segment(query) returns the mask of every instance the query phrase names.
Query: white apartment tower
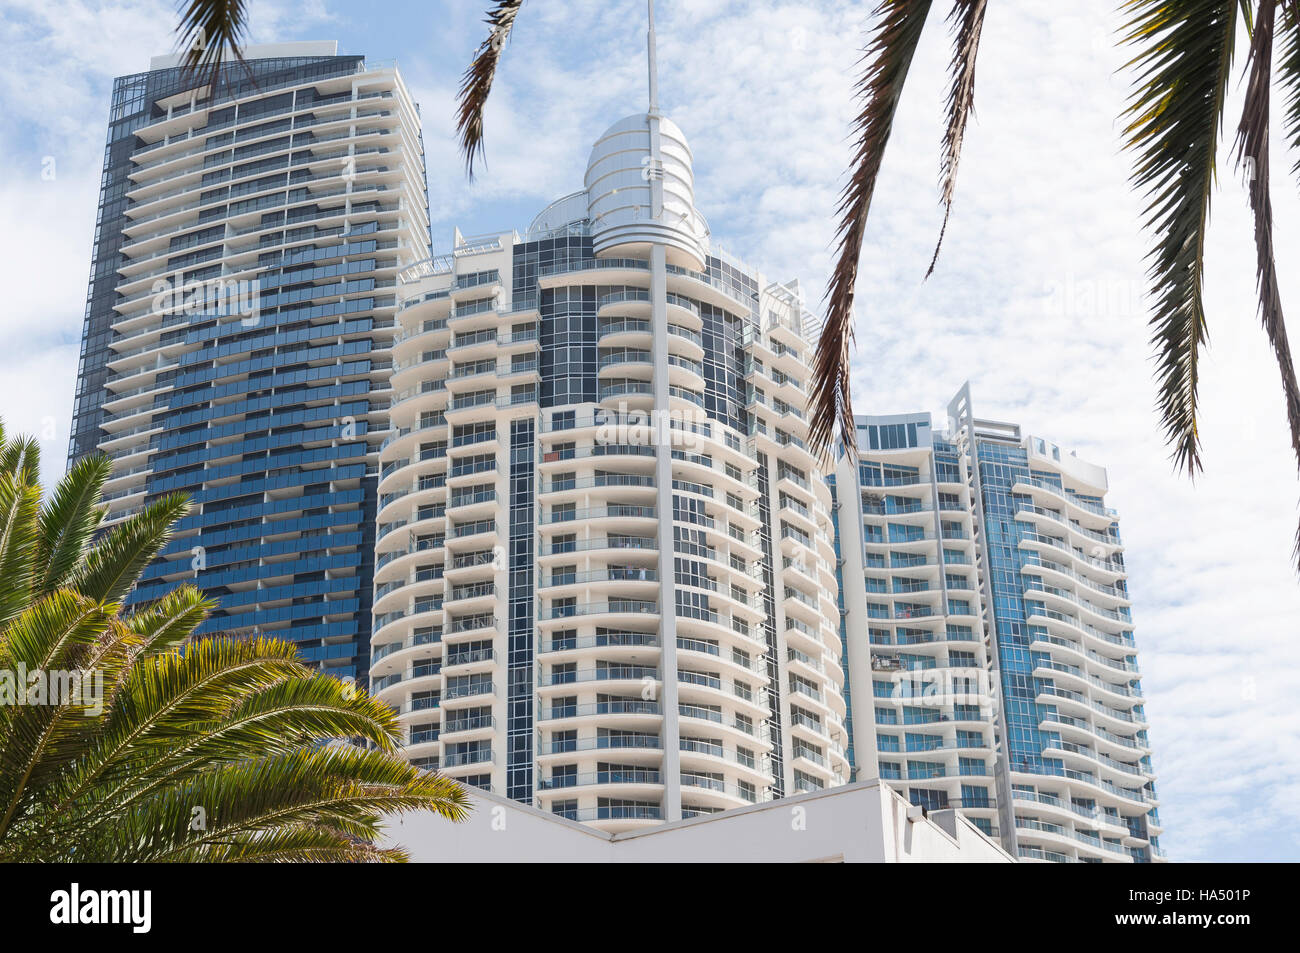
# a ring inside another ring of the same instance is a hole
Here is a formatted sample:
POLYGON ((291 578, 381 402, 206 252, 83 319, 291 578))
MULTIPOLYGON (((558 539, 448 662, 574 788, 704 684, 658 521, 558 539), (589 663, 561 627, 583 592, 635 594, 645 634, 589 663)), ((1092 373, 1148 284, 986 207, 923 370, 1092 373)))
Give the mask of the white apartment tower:
POLYGON ((611 125, 591 150, 584 188, 547 206, 523 235, 456 236, 453 250, 404 272, 394 352, 391 432, 381 448, 371 690, 400 711, 410 759, 467 783, 615 832, 837 785, 849 779, 829 486, 804 444, 810 348, 797 284, 772 284, 711 246, 705 218, 695 208, 692 157, 685 136, 656 108, 652 64, 650 109, 611 125))
POLYGON ((911 802, 931 810, 958 808, 989 836, 999 835, 994 777, 997 742, 994 727, 993 650, 983 622, 984 610, 973 498, 955 447, 932 431, 929 413, 885 416, 857 417, 859 459, 842 458, 835 479, 848 668, 853 694, 854 754, 859 780, 877 776, 898 788, 911 802))
POLYGON ((853 755, 858 779, 879 777, 927 810, 958 809, 1020 859, 1062 862, 1159 862, 1161 831, 1117 512, 1106 505, 1107 471, 1013 425, 974 417, 968 385, 949 404, 947 431, 933 432, 929 413, 858 418, 858 459, 841 459, 835 480, 847 667, 853 692, 853 755))

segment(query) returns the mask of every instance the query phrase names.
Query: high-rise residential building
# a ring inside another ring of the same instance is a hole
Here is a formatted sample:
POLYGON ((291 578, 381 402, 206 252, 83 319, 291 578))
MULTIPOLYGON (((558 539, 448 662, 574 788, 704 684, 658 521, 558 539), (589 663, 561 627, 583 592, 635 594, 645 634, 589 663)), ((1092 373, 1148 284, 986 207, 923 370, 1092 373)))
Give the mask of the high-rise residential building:
POLYGON ((449 253, 432 257, 419 114, 396 69, 318 42, 251 47, 211 85, 164 57, 114 87, 69 460, 100 450, 116 463, 105 497, 113 525, 170 491, 188 492, 195 505, 128 599, 139 604, 189 580, 219 603, 201 631, 281 635, 328 673, 361 679, 400 714, 406 754, 415 764, 615 837, 658 824, 878 778, 926 815, 954 809, 1020 859, 1153 861, 1163 857, 1123 553, 1105 471, 1011 425, 974 418, 967 387, 950 403, 944 431, 925 413, 857 418, 859 453, 830 469, 806 449, 811 320, 796 282, 774 282, 720 250, 695 202, 693 158, 684 135, 657 107, 651 21, 649 110, 614 123, 591 148, 583 188, 546 206, 525 231, 454 237, 449 253))
POLYGON ((1022 860, 1140 862, 1162 860, 1159 821, 1118 517, 1105 503, 1107 472, 1041 438, 1022 434, 1019 426, 975 418, 967 385, 949 405, 948 430, 934 431, 929 413, 857 418, 859 457, 841 459, 835 478, 847 669, 854 692, 853 745, 856 777, 887 780, 913 803, 931 809, 957 808, 1022 860))
POLYGON ((994 776, 997 744, 993 721, 992 652, 985 630, 973 501, 956 447, 932 430, 929 413, 890 416, 856 417, 859 460, 843 459, 835 481, 848 671, 855 698, 852 723, 855 763, 860 777, 877 776, 896 785, 913 803, 931 810, 959 808, 991 837, 999 831, 994 776))
POLYGON ((394 66, 336 54, 335 43, 294 43, 249 48, 212 83, 179 67, 176 56, 155 58, 149 71, 116 79, 114 87, 70 449, 70 462, 99 449, 117 465, 105 492, 114 524, 165 493, 184 490, 195 504, 161 557, 146 569, 131 601, 151 600, 181 580, 195 582, 220 604, 201 630, 277 634, 297 642, 304 656, 340 676, 367 677, 378 444, 385 429, 398 270, 428 256, 427 198, 418 112, 394 66))
POLYGON ((773 283, 715 248, 695 203, 691 152, 683 134, 653 103, 648 111, 617 122, 600 136, 590 154, 584 188, 545 207, 522 236, 509 233, 455 239, 452 251, 404 271, 394 356, 391 432, 381 449, 371 690, 399 710, 413 762, 555 814, 617 832, 844 783, 848 770, 829 486, 804 444, 810 349, 798 285, 773 283))

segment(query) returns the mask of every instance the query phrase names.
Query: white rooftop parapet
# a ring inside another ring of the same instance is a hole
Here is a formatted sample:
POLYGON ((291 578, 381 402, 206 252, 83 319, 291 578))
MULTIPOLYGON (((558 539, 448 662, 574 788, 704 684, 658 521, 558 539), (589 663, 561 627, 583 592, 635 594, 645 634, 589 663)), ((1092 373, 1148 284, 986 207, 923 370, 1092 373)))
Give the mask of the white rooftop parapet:
MULTIPOLYGON (((242 49, 242 55, 247 60, 270 58, 326 57, 338 55, 338 41, 303 41, 293 42, 248 45, 242 49)), ((151 57, 150 70, 164 69, 182 65, 183 53, 178 52, 151 57)))
POLYGON ((1025 442, 1031 465, 1037 460, 1043 461, 1058 468, 1068 476, 1100 493, 1104 493, 1109 488, 1107 471, 1104 467, 1087 462, 1072 452, 1063 451, 1061 447, 1049 440, 1031 435, 1027 435, 1025 442))

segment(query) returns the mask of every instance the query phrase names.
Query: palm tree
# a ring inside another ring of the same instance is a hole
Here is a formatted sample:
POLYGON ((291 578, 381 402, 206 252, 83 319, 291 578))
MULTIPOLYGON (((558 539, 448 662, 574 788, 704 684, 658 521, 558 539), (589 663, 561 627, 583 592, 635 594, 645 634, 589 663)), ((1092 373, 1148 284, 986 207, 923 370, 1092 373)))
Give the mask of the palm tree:
MULTIPOLYGON (((1293 142, 1300 142, 1300 10, 1294 0, 1124 0, 1121 42, 1133 48, 1134 83, 1124 118, 1126 144, 1135 157, 1131 184, 1147 198, 1146 226, 1154 242, 1147 259, 1152 305, 1150 324, 1157 359, 1158 409, 1176 467, 1193 477, 1202 469, 1199 433, 1199 361, 1207 330, 1203 296, 1204 254, 1226 97, 1241 26, 1248 35, 1246 97, 1235 140, 1236 162, 1247 170, 1255 227, 1259 313, 1279 366, 1293 449, 1300 467, 1300 394, 1279 296, 1273 246, 1268 154, 1273 50, 1279 21, 1285 38, 1277 82, 1289 97, 1285 128, 1293 142)), ((853 286, 872 193, 908 69, 932 5, 931 0, 881 0, 859 92, 864 105, 855 125, 858 137, 852 177, 842 196, 839 258, 828 292, 829 303, 814 382, 816 411, 813 444, 825 448, 832 436, 830 421, 838 419, 842 445, 852 447, 854 434, 849 397, 847 353, 852 334, 853 286)), ((949 16, 954 35, 942 160, 942 199, 947 223, 966 121, 972 108, 976 57, 987 0, 952 0, 949 16)), ((1300 529, 1294 555, 1300 561, 1300 529)))
POLYGON ((429 809, 454 822, 467 816, 467 795, 455 782, 435 774, 423 774, 394 753, 400 730, 392 710, 352 687, 306 667, 290 642, 267 638, 191 637, 211 606, 193 586, 182 585, 154 602, 126 610, 122 601, 189 505, 181 494, 164 497, 105 532, 101 493, 112 467, 106 456, 85 457, 63 477, 48 500, 41 500, 38 446, 30 439, 7 441, 0 426, 0 861, 401 861, 405 851, 377 846, 383 814, 429 809), (370 747, 319 741, 329 738, 357 738, 370 747))
MULTIPOLYGON (((1203 296, 1205 240, 1216 173, 1226 97, 1241 26, 1248 32, 1246 102, 1236 130, 1235 159, 1250 175, 1250 202, 1254 215, 1260 317, 1278 362, 1293 447, 1300 469, 1300 395, 1279 296, 1273 247, 1268 154, 1275 32, 1284 37, 1275 81, 1287 97, 1284 130, 1293 145, 1300 145, 1300 0, 1120 0, 1126 19, 1119 41, 1132 48, 1133 90, 1124 118, 1126 143, 1134 157, 1131 185, 1147 197, 1146 226, 1153 240, 1148 259, 1151 341, 1157 354, 1158 409, 1175 466, 1193 478, 1202 468, 1199 433, 1199 358, 1208 336, 1203 296)), ((876 0, 857 86, 860 109, 852 127, 856 149, 838 208, 837 261, 826 290, 826 311, 813 371, 810 445, 823 454, 836 442, 846 452, 856 449, 849 379, 854 305, 859 262, 872 199, 899 101, 935 0, 876 0)), ((944 221, 926 277, 933 272, 951 209, 965 128, 973 107, 976 61, 988 0, 949 0, 947 17, 953 37, 940 168, 944 221)), ((483 116, 501 56, 524 0, 496 0, 485 16, 490 30, 463 76, 456 124, 469 176, 484 148, 483 116)), ((245 26, 241 0, 192 0, 180 28, 183 45, 191 45, 190 65, 215 69, 227 44, 233 49, 245 26)), ((1300 527, 1294 556, 1300 566, 1300 527)))

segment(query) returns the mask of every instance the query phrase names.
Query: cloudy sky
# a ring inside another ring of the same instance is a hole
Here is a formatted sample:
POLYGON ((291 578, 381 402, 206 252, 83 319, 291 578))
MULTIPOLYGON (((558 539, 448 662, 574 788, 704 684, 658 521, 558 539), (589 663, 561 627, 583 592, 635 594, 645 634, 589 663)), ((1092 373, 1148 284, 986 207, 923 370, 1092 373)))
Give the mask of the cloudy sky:
MULTIPOLYGON (((857 412, 941 411, 963 380, 970 379, 979 416, 1014 421, 1110 468, 1113 504, 1121 510, 1168 850, 1175 860, 1300 859, 1300 586, 1288 563, 1300 491, 1290 454, 1277 372, 1255 314, 1251 229, 1242 179, 1224 168, 1207 255, 1211 347, 1203 366, 1205 474, 1194 484, 1172 472, 1156 420, 1143 295, 1141 201, 1129 191, 1117 120, 1128 89, 1111 0, 1074 4, 993 0, 986 24, 976 89, 977 119, 967 138, 954 214, 935 276, 922 282, 940 220, 936 189, 947 34, 937 15, 915 64, 873 208, 859 289, 854 391, 857 412)), ((7 302, 0 316, 0 414, 10 429, 40 434, 50 476, 56 476, 65 454, 111 79, 147 68, 150 55, 171 50, 174 9, 168 1, 7 0, 0 15, 0 219, 0 261, 7 302)), ((688 135, 696 157, 697 201, 719 242, 775 279, 799 278, 815 306, 830 268, 834 202, 846 165, 852 82, 870 3, 659 0, 661 104, 688 135)), ((465 183, 452 138, 452 102, 457 79, 479 38, 483 1, 386 3, 381 23, 373 4, 347 0, 252 2, 252 40, 339 39, 341 51, 395 60, 422 105, 435 240, 449 246, 453 225, 470 234, 526 225, 541 205, 580 186, 590 143, 613 120, 645 108, 644 7, 640 0, 531 0, 524 8, 487 118, 488 166, 472 185, 465 183)), ((1282 176, 1295 159, 1278 153, 1274 183, 1283 297, 1300 314, 1300 283, 1285 265, 1300 256, 1300 205, 1295 184, 1282 176)))

